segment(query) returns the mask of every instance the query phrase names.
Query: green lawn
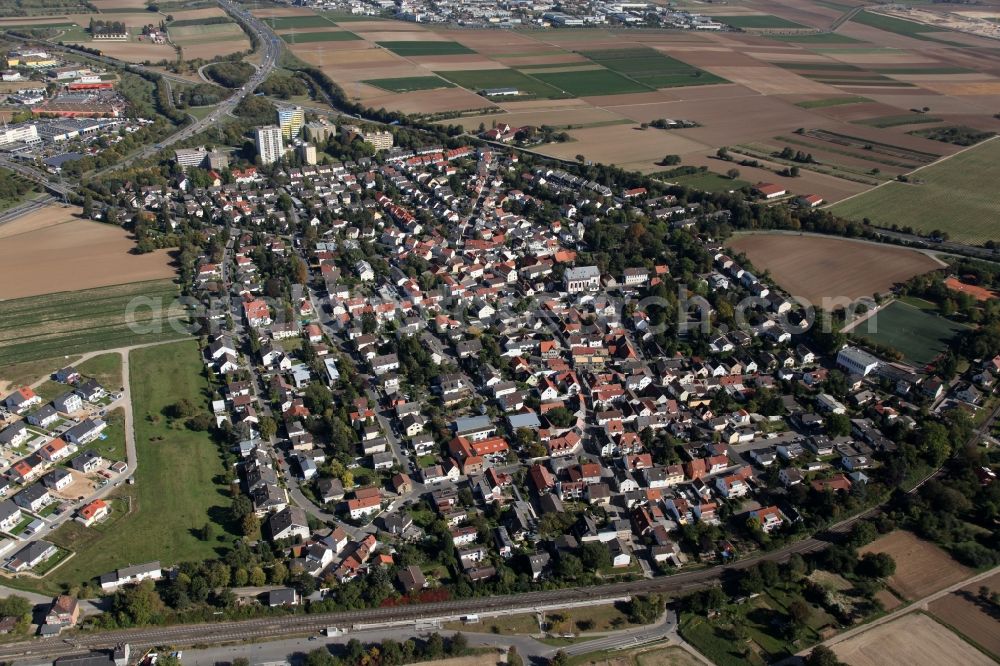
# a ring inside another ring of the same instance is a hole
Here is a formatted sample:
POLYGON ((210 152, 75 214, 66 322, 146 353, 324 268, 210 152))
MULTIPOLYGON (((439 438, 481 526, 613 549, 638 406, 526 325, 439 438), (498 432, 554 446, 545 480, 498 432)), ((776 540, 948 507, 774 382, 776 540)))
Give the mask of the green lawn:
POLYGON ((968 327, 939 316, 931 311, 919 308, 911 304, 897 301, 892 303, 867 321, 860 325, 850 334, 898 350, 909 362, 919 365, 929 364, 941 353, 945 351, 951 346, 956 335, 968 327), (873 329, 870 333, 868 323, 872 323, 873 329))
POLYGON ((322 16, 316 15, 311 16, 286 16, 265 18, 261 20, 266 23, 275 30, 306 28, 329 27, 335 24, 330 20, 322 16))
POLYGON ((284 41, 290 44, 336 41, 347 41, 360 40, 361 38, 351 32, 345 31, 336 31, 334 32, 322 32, 292 33, 282 34, 281 36, 284 41))
POLYGON ((730 16, 712 16, 713 20, 736 28, 751 29, 803 29, 807 27, 801 24, 797 23, 772 15, 734 15, 730 16))
POLYGON ((95 356, 76 365, 76 369, 84 376, 92 378, 96 380, 109 391, 115 391, 122 386, 121 355, 117 353, 110 353, 95 356))
POLYGON ((377 43, 378 45, 402 56, 424 56, 472 54, 476 52, 457 42, 451 41, 386 41, 377 43))
POLYGON ((389 91, 399 93, 423 90, 454 87, 454 84, 443 79, 437 76, 419 76, 417 77, 408 77, 366 80, 361 82, 389 91))
POLYGON ((832 211, 839 216, 858 221, 868 217, 876 226, 890 227, 894 224, 911 227, 926 233, 936 229, 948 232, 952 240, 970 243, 982 243, 988 240, 1000 240, 1000 192, 996 187, 996 166, 1000 161, 1000 139, 995 138, 981 143, 950 158, 942 160, 911 175, 909 183, 892 182, 833 206, 832 211))
POLYGON ((727 192, 731 190, 737 190, 751 183, 738 178, 734 180, 722 175, 710 172, 695 174, 685 175, 667 179, 671 182, 676 182, 677 184, 698 190, 709 192, 727 192))
POLYGON ((598 96, 640 92, 649 92, 652 88, 611 70, 590 70, 542 74, 537 74, 533 76, 545 83, 574 96, 598 96))
POLYGON ((0 303, 0 365, 52 358, 59 356, 185 337, 172 329, 161 313, 148 306, 134 307, 138 303, 159 304, 165 312, 179 293, 171 280, 156 280, 129 284, 10 300, 0 303))
MULTIPOLYGON (((648 48, 587 51, 581 53, 590 60, 646 86, 654 88, 662 88, 725 83, 726 80, 681 61, 648 48)), ((590 72, 580 72, 581 77, 590 72)))
POLYGON ((162 413, 165 408, 185 397, 207 411, 209 389, 196 343, 187 341, 138 350, 130 354, 138 462, 135 486, 124 486, 117 492, 124 509, 114 512, 112 519, 99 526, 86 528, 76 523, 67 523, 51 536, 53 543, 76 551, 76 556, 41 585, 47 592, 64 585, 78 584, 121 566, 158 559, 166 565, 183 561, 210 558, 225 550, 228 539, 228 488, 215 482, 224 471, 218 445, 207 433, 188 430, 180 424, 171 423, 162 413), (193 533, 209 522, 217 524, 217 538, 207 543, 193 533))
POLYGON ((562 98, 569 96, 556 88, 534 77, 513 69, 504 69, 500 70, 475 70, 447 71, 439 72, 440 76, 475 93, 487 88, 511 87, 517 88, 521 95, 545 99, 562 98))
POLYGON ((847 97, 831 97, 820 99, 797 102, 796 106, 807 109, 823 108, 836 106, 871 102, 873 100, 860 96, 849 96, 847 97))

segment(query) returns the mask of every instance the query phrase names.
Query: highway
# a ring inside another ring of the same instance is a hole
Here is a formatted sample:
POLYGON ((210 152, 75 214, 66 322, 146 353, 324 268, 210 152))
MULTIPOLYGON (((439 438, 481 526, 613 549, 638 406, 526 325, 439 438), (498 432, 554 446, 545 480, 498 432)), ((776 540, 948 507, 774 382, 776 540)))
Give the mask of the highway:
MULTIPOLYGON (((216 106, 210 114, 188 125, 161 142, 146 148, 123 161, 93 174, 97 175, 121 168, 138 160, 147 159, 161 150, 181 141, 185 140, 224 120, 246 96, 252 94, 256 87, 264 81, 275 67, 281 52, 281 39, 262 22, 247 11, 229 0, 218 0, 220 7, 253 32, 263 53, 261 61, 254 74, 243 87, 236 91, 228 98, 216 106)), ((189 80, 183 79, 184 83, 191 84, 189 80)))

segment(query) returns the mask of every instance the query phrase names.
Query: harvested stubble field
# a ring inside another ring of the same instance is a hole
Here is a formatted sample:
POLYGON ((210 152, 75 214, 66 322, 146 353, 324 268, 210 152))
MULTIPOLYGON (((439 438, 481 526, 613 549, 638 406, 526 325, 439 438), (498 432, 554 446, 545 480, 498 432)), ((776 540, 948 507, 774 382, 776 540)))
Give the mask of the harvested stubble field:
POLYGON ((953 559, 937 545, 919 538, 910 531, 896 530, 859 549, 860 554, 872 552, 887 553, 896 561, 896 572, 889 580, 889 585, 906 599, 913 601, 920 599, 972 576, 974 572, 953 559))
POLYGON ((987 600, 982 599, 979 595, 979 588, 985 586, 992 592, 1000 592, 1000 573, 984 581, 970 585, 933 602, 929 606, 929 611, 941 622, 957 631, 983 649, 991 653, 995 659, 1000 660, 1000 634, 995 607, 987 600))
POLYGON ((68 288, 81 289, 172 277, 175 273, 166 250, 142 255, 130 254, 135 245, 125 230, 115 226, 74 218, 80 209, 50 206, 21 217, 0 227, 0 299, 18 298, 64 291, 68 288))
POLYGON ((831 210, 839 216, 855 220, 868 218, 878 226, 890 227, 894 224, 911 227, 923 232, 929 232, 936 229, 946 231, 952 239, 961 242, 982 243, 989 240, 1000 240, 1000 193, 995 186, 996 180, 995 168, 1000 158, 1000 141, 992 139, 916 172, 910 176, 911 183, 890 183, 836 205, 831 210))
POLYGON ((924 614, 913 612, 855 636, 831 647, 839 659, 854 666, 941 666, 945 664, 960 664, 964 666, 985 666, 994 664, 993 660, 966 642, 956 634, 924 614))
POLYGON ((769 271, 774 280, 794 297, 803 297, 818 306, 826 299, 843 299, 850 301, 879 292, 886 294, 893 285, 916 275, 940 268, 943 264, 923 253, 896 247, 829 237, 808 236, 774 233, 756 233, 736 236, 728 244, 734 251, 745 253, 758 271, 769 271))

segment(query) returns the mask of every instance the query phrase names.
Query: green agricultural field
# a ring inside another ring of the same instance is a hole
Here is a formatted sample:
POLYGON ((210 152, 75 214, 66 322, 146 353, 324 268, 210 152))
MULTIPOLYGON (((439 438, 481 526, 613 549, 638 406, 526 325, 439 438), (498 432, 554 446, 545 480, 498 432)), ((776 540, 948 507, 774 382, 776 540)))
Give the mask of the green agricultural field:
POLYGON ((282 34, 281 37, 286 43, 293 44, 319 42, 350 41, 362 39, 353 33, 346 31, 337 31, 335 32, 320 32, 292 33, 282 34))
POLYGON ((712 16, 715 21, 737 28, 748 29, 805 29, 808 27, 773 15, 732 15, 730 16, 712 16))
POLYGON ((482 70, 444 71, 440 72, 440 76, 458 85, 474 92, 489 88, 510 87, 517 88, 522 95, 545 99, 564 98, 569 95, 533 76, 529 76, 519 71, 512 69, 482 70))
POLYGON ((652 88, 610 70, 589 70, 585 71, 537 74, 533 77, 573 96, 597 96, 641 92, 649 92, 652 88))
POLYGON ((654 88, 662 88, 725 83, 725 79, 648 48, 590 51, 581 52, 588 59, 639 83, 654 88))
POLYGON ((171 280, 155 280, 144 282, 11 300, 0 303, 0 365, 50 358, 63 355, 142 344, 186 337, 169 326, 165 314, 178 295, 178 290, 171 280), (151 306, 158 306, 163 309, 157 312, 151 306))
POLYGON ((418 77, 409 77, 369 80, 361 81, 363 83, 377 87, 387 91, 399 93, 423 90, 454 87, 454 84, 436 76, 422 76, 418 77))
POLYGON ((923 40, 934 40, 924 33, 938 32, 931 26, 907 20, 867 11, 862 11, 851 19, 851 21, 892 33, 923 40))
POLYGON ((821 33, 817 34, 789 35, 768 35, 767 38, 774 41, 804 44, 837 44, 860 43, 860 40, 836 33, 821 33))
POLYGON ((886 116, 882 116, 853 122, 856 124, 879 128, 886 128, 916 124, 925 124, 941 122, 942 118, 923 114, 914 113, 886 116))
POLYGON ((851 96, 847 97, 832 97, 814 100, 807 100, 796 103, 796 106, 807 109, 825 108, 835 106, 873 102, 869 99, 861 96, 851 96))
POLYGON ((428 56, 474 54, 473 50, 457 42, 451 41, 384 41, 376 44, 401 56, 428 56))
POLYGON ((926 311, 907 303, 896 301, 886 307, 869 320, 860 324, 857 329, 851 332, 853 336, 895 349, 902 354, 907 361, 921 366, 931 363, 938 355, 947 350, 958 333, 968 328, 964 325, 951 321, 932 312, 926 311), (870 331, 869 322, 874 330, 870 331))
POLYGON ((858 221, 868 217, 877 226, 890 227, 894 224, 901 226, 910 226, 925 233, 938 229, 947 232, 952 240, 969 243, 980 243, 1000 240, 1000 193, 996 188, 995 167, 1000 161, 1000 139, 991 139, 949 158, 941 160, 912 174, 909 183, 892 182, 833 206, 832 212, 842 217, 858 221))
POLYGON ((47 592, 57 591, 61 584, 70 585, 88 580, 121 566, 159 559, 164 565, 216 557, 233 536, 228 520, 227 486, 218 484, 217 480, 225 471, 218 445, 208 433, 189 430, 180 423, 174 423, 164 415, 165 409, 184 397, 207 412, 209 387, 196 343, 188 341, 133 351, 130 358, 138 463, 135 486, 124 486, 116 492, 112 519, 90 529, 71 521, 50 536, 54 544, 75 551, 76 555, 44 581, 24 582, 47 592), (214 523, 216 537, 204 542, 197 534, 206 523, 214 523))
POLYGON ((330 20, 322 16, 314 15, 312 16, 289 16, 265 18, 262 20, 275 30, 307 28, 316 28, 329 27, 335 24, 330 20))

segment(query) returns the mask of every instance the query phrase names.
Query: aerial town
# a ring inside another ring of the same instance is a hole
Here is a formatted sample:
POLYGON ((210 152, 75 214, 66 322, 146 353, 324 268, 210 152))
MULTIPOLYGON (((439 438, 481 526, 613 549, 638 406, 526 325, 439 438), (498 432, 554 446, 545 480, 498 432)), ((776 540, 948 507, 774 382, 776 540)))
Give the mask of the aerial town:
MULTIPOLYGON (((410 23, 717 32, 735 29, 675 5, 615 3, 308 2, 262 10, 224 1, 205 28, 232 23, 251 36, 260 59, 226 86, 240 60, 199 65, 188 72, 168 64, 125 63, 21 30, 7 36, 0 170, 29 189, 10 202, 0 190, 0 271, 9 266, 9 290, 0 290, 0 660, 20 665, 888 663, 897 642, 922 633, 941 638, 907 663, 993 663, 1000 605, 1000 273, 993 233, 983 242, 847 220, 826 207, 792 164, 815 165, 800 149, 774 177, 709 189, 577 156, 573 160, 535 150, 574 142, 573 127, 360 110, 324 73, 293 57, 279 62, 275 18, 310 21, 329 11, 345 24, 377 19, 402 31, 410 23), (228 87, 212 106, 179 102, 228 87), (969 627, 953 632, 960 601, 969 627)), ((635 131, 677 134, 706 129, 692 114, 652 119, 635 131)), ((90 41, 132 45, 129 20, 91 22, 90 41)), ((760 169, 748 154, 720 146, 711 159, 760 169)), ((491 102, 525 94, 502 84, 472 91, 491 102)), ((142 47, 169 45, 168 27, 142 31, 142 47)), ((869 154, 909 160, 873 139, 869 154)))

